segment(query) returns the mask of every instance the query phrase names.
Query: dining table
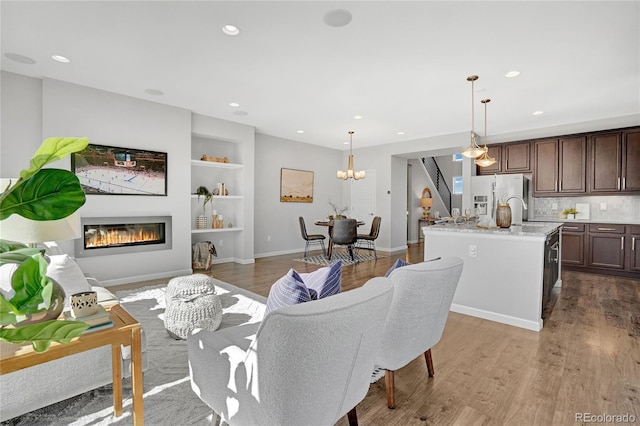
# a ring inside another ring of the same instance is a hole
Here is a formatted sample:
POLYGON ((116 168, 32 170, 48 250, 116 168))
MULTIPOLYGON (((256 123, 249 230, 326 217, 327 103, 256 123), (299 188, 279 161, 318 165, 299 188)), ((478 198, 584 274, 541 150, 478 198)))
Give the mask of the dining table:
MULTIPOLYGON (((329 239, 327 251, 327 259, 329 260, 331 259, 333 243, 332 242, 332 232, 334 221, 333 219, 329 220, 318 220, 314 222, 315 225, 320 226, 324 226, 328 227, 328 233, 329 239)), ((357 219, 356 224, 357 227, 361 226, 365 224, 365 222, 357 219)))

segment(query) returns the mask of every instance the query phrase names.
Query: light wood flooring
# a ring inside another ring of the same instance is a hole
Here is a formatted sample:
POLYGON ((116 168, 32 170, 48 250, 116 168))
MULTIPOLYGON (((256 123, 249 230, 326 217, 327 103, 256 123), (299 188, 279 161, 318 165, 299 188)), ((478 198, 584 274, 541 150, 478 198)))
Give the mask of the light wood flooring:
MULTIPOLYGON (((640 424, 640 280, 574 272, 563 272, 563 289, 554 289, 555 305, 539 333, 451 312, 442 339, 432 350, 436 377, 428 378, 424 358, 420 357, 396 372, 396 410, 386 408, 384 378, 373 384, 366 398, 357 407, 359 423, 365 425, 571 425, 583 423, 576 420, 576 413, 589 413, 593 415, 635 415, 635 424, 640 424)), ((313 271, 319 267, 295 261, 299 254, 256 259, 256 264, 244 265, 232 263, 214 265, 211 276, 267 297, 271 284, 292 268, 302 272, 313 271)), ((422 244, 410 245, 406 253, 395 253, 374 261, 343 267, 342 283, 343 291, 361 286, 371 277, 382 275, 398 257, 414 263, 422 261, 422 244)), ((348 424, 345 416, 337 425, 344 426, 348 424)))

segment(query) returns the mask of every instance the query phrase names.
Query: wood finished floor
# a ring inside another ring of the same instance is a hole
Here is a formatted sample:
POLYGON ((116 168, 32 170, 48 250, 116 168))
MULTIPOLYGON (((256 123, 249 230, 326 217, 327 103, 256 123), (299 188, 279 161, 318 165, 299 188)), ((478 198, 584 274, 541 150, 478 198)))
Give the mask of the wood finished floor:
MULTIPOLYGON (((640 425, 640 280, 574 272, 563 272, 563 288, 554 290, 555 306, 539 333, 450 312, 442 340, 432 350, 436 377, 428 378, 424 358, 420 357, 396 372, 396 410, 386 408, 384 378, 372 385, 367 396, 357 407, 359 423, 365 425, 576 425, 576 413, 633 415, 636 423, 640 425)), ((232 263, 214 265, 211 276, 266 296, 272 283, 292 268, 302 272, 313 271, 319 267, 295 261, 299 254, 257 259, 251 266, 232 263)), ((344 290, 359 287, 372 277, 382 275, 398 257, 414 263, 422 260, 422 245, 410 245, 406 253, 396 253, 374 261, 343 267, 342 285, 344 290)), ((338 422, 339 426, 348 425, 346 417, 338 422)))

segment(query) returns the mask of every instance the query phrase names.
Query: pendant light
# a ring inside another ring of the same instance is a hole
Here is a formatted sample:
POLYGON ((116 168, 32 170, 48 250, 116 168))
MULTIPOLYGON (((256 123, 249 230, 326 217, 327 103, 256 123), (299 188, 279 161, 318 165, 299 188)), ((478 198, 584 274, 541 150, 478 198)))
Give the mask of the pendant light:
POLYGON ((484 141, 485 145, 484 148, 485 152, 475 160, 475 164, 481 167, 488 167, 496 163, 496 160, 488 155, 487 138, 487 105, 490 101, 490 99, 484 99, 480 101, 484 106, 484 141))
POLYGON ((472 118, 471 123, 471 136, 470 145, 463 150, 461 154, 469 158, 477 158, 482 155, 485 151, 485 149, 479 146, 476 141, 476 137, 474 125, 474 83, 478 78, 477 74, 467 77, 467 81, 470 81, 472 89, 471 90, 471 114, 472 118))
POLYGON ((350 147, 348 161, 348 166, 347 171, 338 170, 336 175, 338 179, 346 180, 351 178, 357 180, 365 178, 365 171, 354 171, 352 148, 352 136, 355 131, 349 131, 350 139, 349 143, 350 147))

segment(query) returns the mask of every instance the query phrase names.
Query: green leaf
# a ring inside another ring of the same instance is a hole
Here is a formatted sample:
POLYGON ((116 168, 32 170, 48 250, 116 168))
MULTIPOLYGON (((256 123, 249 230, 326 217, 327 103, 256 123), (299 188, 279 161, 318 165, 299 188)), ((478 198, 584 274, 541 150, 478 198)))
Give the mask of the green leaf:
POLYGON ((13 343, 19 344, 27 341, 31 341, 33 347, 36 352, 43 352, 48 349, 50 342, 67 343, 79 336, 89 327, 86 323, 75 321, 53 320, 36 324, 28 325, 16 328, 8 328, 0 329, 0 339, 13 343))
POLYGON ((53 288, 53 284, 46 274, 47 262, 42 256, 38 255, 23 261, 12 275, 11 282, 15 294, 9 301, 12 305, 16 307, 20 313, 36 313, 47 309, 50 305, 53 288))
POLYGON ((0 251, 0 265, 8 263, 21 263, 28 258, 32 257, 37 254, 37 255, 41 255, 41 250, 36 248, 22 248, 13 251, 5 252, 0 251))
POLYGON ((17 250, 25 248, 27 248, 27 245, 23 243, 9 240, 5 240, 3 239, 1 240, 0 241, 0 253, 3 253, 17 250))
POLYGON ((65 218, 73 213, 85 203, 86 197, 77 177, 72 173, 66 170, 54 169, 42 169, 18 186, 13 187, 8 194, 4 194, 0 202, 0 220, 4 220, 14 213, 31 220, 55 220, 65 218))
POLYGON ((0 326, 15 324, 23 319, 23 318, 13 304, 7 301, 4 295, 0 294, 0 326))
POLYGON ((59 160, 74 152, 80 151, 86 148, 89 142, 88 138, 52 137, 54 138, 47 138, 41 145, 33 156, 31 160, 29 168, 21 171, 20 176, 23 179, 27 179, 32 176, 45 165, 53 161, 59 160))

